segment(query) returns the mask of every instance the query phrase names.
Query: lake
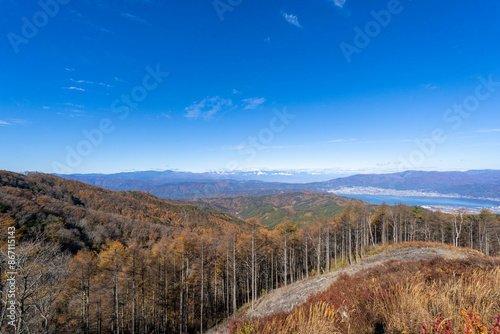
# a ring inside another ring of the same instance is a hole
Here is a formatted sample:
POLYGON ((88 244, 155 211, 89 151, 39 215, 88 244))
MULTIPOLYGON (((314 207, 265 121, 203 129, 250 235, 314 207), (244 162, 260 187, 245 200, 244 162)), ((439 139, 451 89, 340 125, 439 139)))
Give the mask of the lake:
POLYGON ((417 206, 430 205, 454 206, 463 207, 471 207, 469 208, 480 207, 491 208, 500 206, 500 202, 483 200, 474 199, 458 198, 436 197, 401 196, 379 195, 363 195, 351 194, 349 195, 340 195, 342 196, 360 199, 373 204, 382 204, 384 201, 388 204, 392 205, 401 202, 410 206, 419 205, 417 206))

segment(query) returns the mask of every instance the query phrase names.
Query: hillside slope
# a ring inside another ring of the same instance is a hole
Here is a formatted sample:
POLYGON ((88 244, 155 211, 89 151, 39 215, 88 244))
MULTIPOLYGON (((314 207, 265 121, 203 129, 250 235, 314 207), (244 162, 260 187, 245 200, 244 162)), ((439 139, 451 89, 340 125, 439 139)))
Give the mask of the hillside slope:
MULTIPOLYGON (((305 305, 306 301, 310 303, 324 303, 327 299, 321 295, 327 290, 332 288, 332 284, 341 279, 348 282, 354 282, 354 275, 365 275, 375 270, 375 276, 384 279, 384 270, 392 271, 391 266, 407 268, 413 263, 429 267, 440 261, 452 261, 454 266, 457 260, 462 266, 483 268, 483 264, 495 268, 499 268, 500 260, 488 257, 481 253, 467 248, 459 248, 446 245, 420 242, 421 243, 406 243, 387 246, 379 246, 358 263, 345 266, 326 274, 316 276, 296 282, 287 286, 274 290, 258 299, 254 305, 254 310, 249 304, 241 312, 240 319, 252 319, 249 323, 256 323, 262 318, 264 322, 274 316, 279 325, 284 320, 283 315, 292 314, 296 315, 298 311, 296 307, 305 305)), ((339 285, 336 295, 340 302, 344 297, 347 301, 349 292, 348 287, 342 292, 342 284, 339 285)), ((227 323, 208 332, 208 334, 225 333, 230 333, 229 327, 227 323)), ((236 322, 236 326, 241 325, 247 322, 243 320, 236 322)), ((499 303, 494 311, 500 311, 500 303, 499 303)), ((436 273, 443 272, 437 265, 436 273)), ((248 328, 256 328, 251 324, 248 328)), ((457 278, 461 275, 457 272, 457 278)), ((356 290, 356 283, 353 283, 356 290)), ((492 294, 491 298, 495 298, 492 294)))
POLYGON ((173 183, 169 183, 145 188, 144 190, 159 197, 184 200, 195 198, 210 198, 224 196, 238 196, 242 195, 251 196, 266 194, 275 194, 307 188, 304 184, 295 184, 271 182, 255 181, 216 180, 209 181, 185 182, 173 183))
POLYGON ((97 248, 108 239, 117 240, 134 235, 142 236, 144 239, 160 237, 181 229, 191 230, 198 227, 213 227, 223 229, 233 225, 245 225, 245 223, 227 214, 207 209, 203 209, 191 204, 162 199, 146 193, 132 191, 118 192, 103 189, 80 182, 45 174, 33 173, 26 175, 3 171, 0 171, 0 215, 12 218, 21 232, 31 237, 40 234, 60 243, 64 248, 74 252, 84 247, 97 248))
POLYGON ((261 224, 271 229, 274 228, 287 217, 293 224, 298 223, 299 225, 306 222, 311 222, 319 218, 326 217, 330 218, 341 213, 345 206, 349 204, 360 203, 365 203, 364 201, 338 196, 333 194, 329 194, 313 192, 292 192, 288 193, 259 196, 241 196, 206 199, 201 202, 194 203, 206 203, 212 209, 229 213, 239 218, 246 220, 254 218, 258 220, 261 224))
POLYGON ((253 311, 248 312, 248 316, 265 316, 277 312, 283 311, 288 312, 295 306, 304 302, 313 294, 323 291, 327 288, 340 276, 345 274, 349 275, 353 275, 359 272, 368 270, 375 267, 391 261, 399 261, 430 260, 435 258, 452 259, 472 259, 485 256, 476 251, 458 248, 444 247, 441 245, 433 246, 414 246, 389 248, 381 251, 372 256, 366 258, 359 263, 343 267, 330 273, 313 277, 290 285, 271 292, 258 300, 253 311))

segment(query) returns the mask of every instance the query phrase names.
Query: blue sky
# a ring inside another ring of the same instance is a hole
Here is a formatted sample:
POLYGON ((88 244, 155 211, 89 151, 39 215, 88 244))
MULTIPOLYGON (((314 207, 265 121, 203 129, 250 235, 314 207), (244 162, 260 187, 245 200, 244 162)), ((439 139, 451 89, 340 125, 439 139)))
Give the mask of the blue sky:
POLYGON ((500 6, 497 1, 357 0, 266 1, 256 0, 179 1, 131 0, 41 1, 11 1, 0 4, 4 17, 0 23, 0 143, 0 169, 68 173, 112 172, 153 169, 175 169, 193 171, 239 169, 327 169, 345 172, 383 172, 407 169, 453 170, 458 169, 499 169, 500 131, 500 25, 498 21, 500 6))

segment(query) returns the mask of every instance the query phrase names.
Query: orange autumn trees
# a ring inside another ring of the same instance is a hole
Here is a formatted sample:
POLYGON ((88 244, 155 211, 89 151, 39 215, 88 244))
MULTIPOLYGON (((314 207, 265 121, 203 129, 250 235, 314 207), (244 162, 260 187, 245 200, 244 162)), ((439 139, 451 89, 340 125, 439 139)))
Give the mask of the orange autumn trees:
MULTIPOLYGON (((41 328, 46 333, 200 333, 226 318, 234 317, 242 306, 251 308, 262 294, 305 278, 327 272, 345 264, 359 261, 372 246, 378 243, 388 244, 409 241, 432 241, 466 246, 491 254, 500 254, 500 222, 497 216, 486 210, 477 215, 464 214, 460 233, 455 233, 455 216, 428 212, 420 208, 402 205, 373 207, 357 202, 347 201, 340 214, 308 223, 291 224, 288 219, 283 219, 276 229, 266 229, 256 220, 243 221, 228 215, 190 204, 168 201, 141 192, 113 192, 48 175, 0 172, 0 221, 2 227, 13 226, 18 233, 20 264, 18 309, 21 329, 25 332, 35 332, 41 328)), ((0 302, 0 328, 5 329, 5 307, 0 302)), ((7 266, 3 255, 0 269, 4 277, 7 266)), ((4 302, 7 289, 3 284, 0 288, 4 302)), ((5 250, 5 234, 0 247, 5 250)))

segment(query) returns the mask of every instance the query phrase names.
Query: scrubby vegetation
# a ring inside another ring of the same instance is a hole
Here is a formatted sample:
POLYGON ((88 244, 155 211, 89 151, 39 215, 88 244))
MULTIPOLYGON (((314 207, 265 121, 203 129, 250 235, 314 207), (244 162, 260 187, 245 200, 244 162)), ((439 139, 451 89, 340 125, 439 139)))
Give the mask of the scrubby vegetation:
POLYGON ((342 276, 324 292, 316 294, 305 303, 286 313, 280 313, 256 319, 239 318, 231 324, 231 334, 248 333, 284 333, 420 333, 498 333, 500 329, 500 260, 482 259, 475 260, 448 260, 438 259, 427 261, 394 262, 351 277, 346 275, 342 276))

